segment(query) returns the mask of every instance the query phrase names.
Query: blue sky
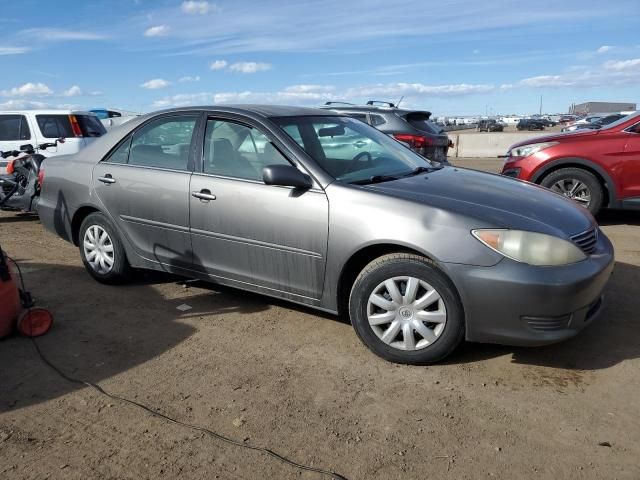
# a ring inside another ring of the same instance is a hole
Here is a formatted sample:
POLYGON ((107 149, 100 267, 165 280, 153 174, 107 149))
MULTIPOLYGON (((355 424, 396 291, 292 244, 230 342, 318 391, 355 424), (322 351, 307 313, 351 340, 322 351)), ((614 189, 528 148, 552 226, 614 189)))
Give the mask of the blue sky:
POLYGON ((572 102, 595 101, 640 101, 640 1, 542 0, 527 2, 500 0, 406 1, 380 0, 222 0, 216 1, 144 0, 72 1, 0 0, 0 109, 107 106, 146 112, 170 106, 219 103, 271 103, 317 105, 331 99, 358 102, 372 99, 396 101, 404 95, 404 105, 431 110, 434 114, 537 113, 541 94, 545 112, 565 112, 572 102))

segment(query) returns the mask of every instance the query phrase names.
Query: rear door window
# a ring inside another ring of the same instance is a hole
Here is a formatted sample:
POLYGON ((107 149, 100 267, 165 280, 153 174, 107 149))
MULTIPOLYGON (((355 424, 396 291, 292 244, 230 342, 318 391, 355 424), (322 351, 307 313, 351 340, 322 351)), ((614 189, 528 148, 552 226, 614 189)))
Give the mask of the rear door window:
POLYGON ((151 122, 134 133, 128 158, 128 163, 132 165, 161 168, 176 170, 189 170, 188 161, 191 142, 193 133, 197 119, 196 115, 178 115, 158 119, 151 122))
POLYGON ((72 128, 69 115, 57 114, 45 114, 41 115, 36 115, 36 120, 43 137, 48 138, 58 138, 62 137, 66 138, 75 137, 72 128))
POLYGON ((367 119, 367 115, 364 113, 355 113, 347 112, 346 115, 352 118, 354 118, 363 122, 368 123, 367 119))
POLYGON ((8 141, 31 140, 31 135, 25 115, 0 115, 0 141, 8 141))

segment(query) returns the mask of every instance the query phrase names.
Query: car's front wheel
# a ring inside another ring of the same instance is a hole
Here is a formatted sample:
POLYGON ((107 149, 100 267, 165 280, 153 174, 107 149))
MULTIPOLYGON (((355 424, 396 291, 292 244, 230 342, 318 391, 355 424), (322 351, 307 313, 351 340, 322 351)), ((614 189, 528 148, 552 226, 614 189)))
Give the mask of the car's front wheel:
POLYGON ((594 215, 598 213, 602 207, 604 195, 602 186, 600 182, 592 173, 580 168, 563 168, 555 171, 543 178, 541 185, 555 192, 573 200, 580 205, 586 208, 594 215))
POLYGON ((107 284, 114 284, 123 283, 129 275, 130 269, 122 243, 115 228, 104 214, 96 212, 87 216, 81 224, 79 235, 79 249, 84 266, 90 275, 99 282, 107 284))
POLYGON ((368 264, 354 282, 349 301, 349 311, 352 324, 359 337, 368 348, 378 355, 392 362, 420 365, 434 363, 448 356, 464 338, 464 317, 462 305, 453 284, 434 262, 421 256, 407 253, 396 253, 380 257, 368 264))

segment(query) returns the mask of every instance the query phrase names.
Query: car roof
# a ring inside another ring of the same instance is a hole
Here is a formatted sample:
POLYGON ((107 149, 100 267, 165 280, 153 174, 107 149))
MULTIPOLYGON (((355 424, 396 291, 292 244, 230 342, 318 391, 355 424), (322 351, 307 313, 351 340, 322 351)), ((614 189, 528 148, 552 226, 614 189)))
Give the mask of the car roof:
POLYGON ((412 110, 402 109, 395 107, 390 107, 371 105, 327 105, 320 107, 324 111, 328 110, 339 111, 357 112, 368 113, 377 113, 381 114, 388 113, 396 113, 402 116, 412 112, 425 111, 423 110, 412 110))
POLYGON ((250 113, 265 117, 313 116, 322 116, 333 115, 337 116, 340 114, 321 109, 305 107, 280 105, 246 104, 222 104, 218 105, 209 105, 167 109, 150 113, 149 115, 155 115, 161 113, 165 113, 191 111, 217 111, 233 113, 250 113))
POLYGON ((29 110, 21 110, 1 111, 0 114, 15 114, 24 115, 28 114, 41 115, 54 115, 52 114, 67 115, 71 114, 78 115, 95 115, 93 112, 81 110, 55 109, 41 109, 37 110, 31 109, 29 110))

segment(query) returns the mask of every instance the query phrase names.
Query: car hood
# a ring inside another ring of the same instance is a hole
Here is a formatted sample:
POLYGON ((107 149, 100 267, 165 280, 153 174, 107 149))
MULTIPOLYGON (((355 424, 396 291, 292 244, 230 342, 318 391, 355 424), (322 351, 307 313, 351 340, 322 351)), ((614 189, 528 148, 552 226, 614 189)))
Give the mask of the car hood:
POLYGON ((533 137, 514 144, 509 147, 508 151, 520 146, 544 142, 561 141, 568 138, 575 139, 579 137, 587 137, 598 134, 600 130, 582 129, 572 131, 562 132, 550 135, 533 137))
POLYGON ((566 238, 585 231, 597 224, 588 211, 574 202, 543 188, 533 184, 502 176, 455 167, 445 167, 429 173, 366 186, 370 190, 417 202, 477 219, 495 228, 506 228, 536 231, 566 238))

